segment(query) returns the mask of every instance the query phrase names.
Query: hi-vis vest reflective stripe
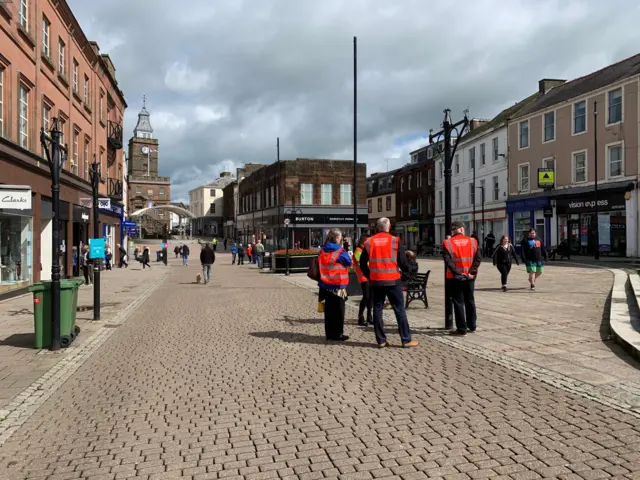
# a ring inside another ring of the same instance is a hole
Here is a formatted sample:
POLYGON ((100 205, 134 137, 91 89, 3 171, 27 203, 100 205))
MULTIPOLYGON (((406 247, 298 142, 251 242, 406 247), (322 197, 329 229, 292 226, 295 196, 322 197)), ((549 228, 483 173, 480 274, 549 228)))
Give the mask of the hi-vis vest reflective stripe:
POLYGON ((359 261, 357 260, 358 254, 362 252, 362 250, 359 246, 355 251, 353 257, 352 257, 355 268, 355 269, 357 275, 357 279, 359 283, 363 283, 368 281, 366 277, 364 275, 359 265, 359 261))
POLYGON ((370 281, 394 281, 401 278, 397 262, 399 239, 387 233, 379 233, 366 240, 365 247, 369 256, 368 264, 370 272, 370 281))
POLYGON ((337 262, 340 255, 344 250, 340 249, 336 251, 327 253, 328 252, 321 251, 318 260, 320 279, 321 282, 327 285, 332 285, 339 286, 348 284, 348 269, 337 262))
MULTIPOLYGON (((476 240, 473 238, 462 235, 457 235, 443 242, 443 246, 449 253, 456 267, 461 273, 468 274, 473 262, 478 246, 476 240)), ((446 274, 446 278, 454 278, 453 274, 448 268, 446 274)))

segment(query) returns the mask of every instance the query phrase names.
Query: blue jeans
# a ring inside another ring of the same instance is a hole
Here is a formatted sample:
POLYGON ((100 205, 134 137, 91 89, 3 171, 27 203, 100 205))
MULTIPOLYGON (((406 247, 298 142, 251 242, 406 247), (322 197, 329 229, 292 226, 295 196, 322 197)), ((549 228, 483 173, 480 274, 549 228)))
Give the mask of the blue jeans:
POLYGON ((405 344, 411 341, 411 334, 404 306, 404 297, 401 285, 393 286, 372 286, 371 291, 373 302, 373 313, 374 329, 377 343, 381 345, 386 343, 386 336, 384 332, 383 313, 384 302, 387 297, 393 309, 395 314, 402 343, 405 344))
POLYGON ((204 264, 202 265, 203 269, 203 276, 204 282, 209 282, 210 280, 211 269, 212 265, 210 264, 204 264))
POLYGON ((188 256, 183 255, 182 259, 183 261, 183 265, 187 265, 188 263, 188 256))
POLYGON ((258 267, 262 268, 262 260, 263 254, 258 254, 256 255, 257 259, 257 263, 258 267))
POLYGON ((236 259, 237 253, 232 253, 232 264, 235 264, 236 263, 236 259))

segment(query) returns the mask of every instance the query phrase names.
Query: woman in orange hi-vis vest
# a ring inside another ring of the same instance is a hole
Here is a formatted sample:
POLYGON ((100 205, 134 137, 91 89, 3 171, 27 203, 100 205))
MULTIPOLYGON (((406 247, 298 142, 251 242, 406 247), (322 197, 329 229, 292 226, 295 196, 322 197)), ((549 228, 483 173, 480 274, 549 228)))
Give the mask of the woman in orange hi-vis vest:
POLYGON ((369 284, 367 279, 364 275, 359 265, 359 260, 368 236, 363 236, 359 241, 353 256, 353 263, 355 268, 358 281, 360 284, 362 292, 362 298, 359 306, 358 325, 363 326, 368 324, 373 325, 372 310, 372 298, 370 292, 369 284), (366 308, 367 314, 366 320, 365 322, 364 312, 366 308))
POLYGON ((346 290, 348 283, 348 269, 352 264, 351 258, 342 247, 342 235, 339 229, 331 228, 328 233, 325 243, 322 247, 318 259, 320 278, 318 285, 320 289, 318 300, 325 303, 324 314, 325 333, 327 341, 346 341, 349 337, 344 334, 344 325, 346 290))

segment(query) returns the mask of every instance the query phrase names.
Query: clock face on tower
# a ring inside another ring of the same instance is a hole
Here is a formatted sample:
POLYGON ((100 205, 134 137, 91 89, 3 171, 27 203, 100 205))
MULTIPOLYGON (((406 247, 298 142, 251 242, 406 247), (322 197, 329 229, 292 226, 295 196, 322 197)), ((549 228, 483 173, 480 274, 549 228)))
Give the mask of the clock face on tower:
POLYGON ((142 146, 141 151, 144 154, 148 154, 149 152, 149 147, 145 146, 142 146))

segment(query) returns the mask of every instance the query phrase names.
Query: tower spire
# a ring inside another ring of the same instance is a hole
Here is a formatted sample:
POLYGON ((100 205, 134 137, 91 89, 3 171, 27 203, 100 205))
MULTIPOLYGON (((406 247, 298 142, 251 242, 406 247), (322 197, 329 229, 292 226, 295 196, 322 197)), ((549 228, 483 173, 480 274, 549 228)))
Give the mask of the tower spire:
POLYGON ((150 123, 150 115, 146 108, 147 98, 147 94, 144 94, 142 98, 143 100, 143 105, 141 110, 138 116, 138 121, 136 126, 134 129, 134 136, 141 138, 152 138, 153 130, 150 123))
POLYGON ((146 107, 147 98, 147 94, 144 94, 143 97, 143 109, 147 108, 146 107))

